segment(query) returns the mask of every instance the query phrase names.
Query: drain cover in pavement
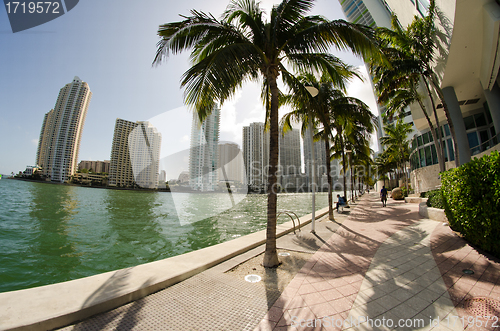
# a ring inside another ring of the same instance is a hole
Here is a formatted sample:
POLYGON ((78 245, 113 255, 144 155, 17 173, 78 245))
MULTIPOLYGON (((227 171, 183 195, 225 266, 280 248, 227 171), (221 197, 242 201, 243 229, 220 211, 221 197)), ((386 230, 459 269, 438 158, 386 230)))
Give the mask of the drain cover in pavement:
POLYGON ((259 275, 251 274, 246 276, 245 275, 245 279, 247 282, 254 283, 261 281, 261 277, 259 275))
POLYGON ((465 310, 469 315, 474 316, 482 316, 480 317, 488 316, 492 317, 493 316, 500 316, 500 301, 491 298, 483 297, 477 297, 473 298, 464 300, 463 306, 465 310))

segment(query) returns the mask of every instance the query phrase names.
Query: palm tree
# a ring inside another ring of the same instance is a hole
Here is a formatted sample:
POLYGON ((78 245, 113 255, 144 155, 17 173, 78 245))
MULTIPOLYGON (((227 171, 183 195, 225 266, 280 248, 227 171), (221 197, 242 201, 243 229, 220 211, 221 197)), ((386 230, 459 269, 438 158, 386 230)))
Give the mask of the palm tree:
POLYGON ((391 119, 395 116, 401 116, 405 108, 413 103, 418 103, 423 112, 430 129, 436 147, 440 172, 445 172, 445 163, 444 150, 442 147, 442 142, 441 131, 434 128, 426 107, 423 102, 423 98, 418 92, 419 87, 423 85, 430 99, 435 120, 439 129, 439 123, 436 108, 430 87, 424 79, 422 72, 422 67, 420 61, 415 61, 413 55, 392 46, 393 43, 403 41, 407 36, 404 30, 400 27, 396 16, 392 16, 392 29, 388 34, 386 28, 379 28, 377 31, 381 42, 384 46, 382 50, 391 64, 390 66, 371 65, 370 70, 378 97, 378 102, 386 105, 388 118, 391 119), (394 31, 399 37, 394 39, 394 31), (387 34, 391 35, 391 38, 387 38, 387 34))
POLYGON ((387 153, 380 153, 375 160, 375 166, 376 164, 378 174, 380 174, 378 178, 383 180, 384 182, 384 186, 388 187, 389 185, 388 186, 385 182, 388 178, 387 174, 394 170, 397 167, 394 161, 392 161, 387 153))
MULTIPOLYGON (((368 113, 364 114, 358 114, 358 117, 350 117, 344 131, 344 135, 343 139, 346 149, 350 151, 348 159, 348 167, 350 171, 351 198, 354 203, 356 194, 354 187, 354 179, 355 165, 365 162, 371 155, 371 150, 369 146, 370 142, 370 135, 373 131, 376 118, 368 109, 368 113), (366 118, 362 117, 366 116, 366 118)), ((344 171, 346 173, 347 169, 346 167, 344 171)))
MULTIPOLYGON (((378 34, 384 38, 390 41, 392 46, 405 54, 414 61, 423 80, 424 85, 429 94, 434 91, 441 103, 448 123, 454 146, 455 160, 455 164, 458 168, 460 164, 458 147, 454 127, 449 110, 442 91, 437 74, 434 70, 433 65, 437 60, 437 51, 441 41, 446 42, 448 37, 437 28, 434 22, 437 15, 437 10, 435 4, 435 0, 430 0, 430 3, 427 16, 423 17, 415 17, 412 23, 405 29, 399 27, 395 30, 380 28, 378 34)), ((439 124, 438 122, 438 133, 440 136, 439 124)), ((395 16, 392 20, 398 22, 395 16)), ((432 95, 430 100, 433 101, 432 95)))
MULTIPOLYGON (((406 123, 401 119, 396 120, 398 121, 385 125, 384 129, 387 135, 380 138, 382 144, 388 148, 384 151, 388 156, 389 160, 394 162, 400 171, 400 175, 406 174, 405 168, 407 163, 409 160, 409 145, 408 136, 412 131, 412 127, 410 123, 406 123)), ((408 193, 408 183, 407 178, 405 178, 406 186, 408 193)))
POLYGON ((294 93, 284 96, 283 102, 292 106, 293 111, 286 114, 282 119, 283 129, 284 133, 292 128, 291 122, 302 122, 302 136, 309 129, 316 132, 314 141, 322 139, 325 144, 325 150, 327 154, 326 161, 326 168, 328 184, 329 219, 334 221, 332 191, 333 183, 331 175, 330 144, 333 128, 331 124, 332 120, 336 115, 332 112, 340 110, 335 107, 337 100, 345 95, 343 93, 347 79, 354 77, 359 77, 354 68, 346 65, 340 61, 339 68, 345 68, 339 73, 345 77, 336 83, 341 90, 336 89, 329 75, 325 73, 319 80, 312 74, 305 73, 298 77, 301 86, 312 86, 318 90, 318 94, 314 97, 309 94, 294 93), (309 128, 311 122, 313 127, 309 128))
POLYGON ((192 66, 184 73, 181 84, 185 89, 185 102, 195 108, 201 122, 210 114, 216 103, 222 104, 233 95, 246 81, 258 81, 261 77, 263 82, 262 94, 266 108, 266 120, 270 129, 270 154, 268 182, 268 200, 266 246, 263 263, 264 267, 274 267, 279 265, 276 247, 276 237, 277 177, 279 126, 278 114, 279 100, 278 77, 281 77, 285 85, 293 85, 298 82, 288 68, 300 71, 322 70, 329 73, 332 77, 337 75, 336 57, 328 54, 329 47, 334 46, 340 49, 349 49, 357 55, 367 59, 371 56, 382 57, 375 44, 372 30, 365 26, 347 23, 343 20, 330 21, 320 16, 304 16, 314 5, 314 0, 285 0, 272 8, 268 21, 264 19, 264 13, 255 0, 232 0, 221 18, 217 19, 213 15, 194 10, 181 21, 160 25, 158 33, 161 39, 158 43, 154 63, 159 64, 171 54, 191 49, 192 66))
POLYGON ((351 166, 351 162, 354 152, 360 153, 364 155, 369 153, 369 137, 374 128, 376 122, 376 118, 371 112, 369 108, 365 103, 358 99, 342 95, 336 99, 333 106, 334 108, 331 118, 332 123, 331 125, 335 130, 335 134, 333 138, 334 143, 332 157, 342 159, 342 169, 344 174, 343 178, 344 196, 347 197, 347 190, 346 175, 348 170, 351 166), (346 159, 345 151, 350 151, 350 155, 349 160, 346 159))

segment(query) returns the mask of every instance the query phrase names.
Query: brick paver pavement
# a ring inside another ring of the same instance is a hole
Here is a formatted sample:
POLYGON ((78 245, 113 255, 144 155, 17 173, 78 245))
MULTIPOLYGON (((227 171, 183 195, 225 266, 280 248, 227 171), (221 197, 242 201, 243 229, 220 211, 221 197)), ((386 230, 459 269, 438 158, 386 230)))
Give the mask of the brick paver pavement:
POLYGON ((262 330, 428 330, 490 330, 500 316, 499 292, 500 264, 497 259, 490 258, 474 249, 442 223, 418 217, 418 204, 390 201, 387 207, 382 207, 375 193, 361 200, 349 217, 299 272, 255 329, 262 330), (465 269, 474 270, 474 275, 464 274, 465 269), (491 318, 480 317, 476 314, 490 314, 491 318))
MULTIPOLYGON (((317 224, 323 230, 314 237, 306 231, 301 236, 279 239, 282 245, 292 250, 303 245, 297 238, 302 238, 308 250, 317 251, 292 280, 282 293, 271 291, 260 283, 248 283, 224 273, 229 267, 222 264, 149 296, 67 327, 62 330, 319 330, 469 330, 500 330, 500 263, 469 245, 442 223, 422 218, 418 215, 418 205, 389 200, 387 207, 382 207, 377 193, 361 197, 349 215, 338 216, 339 223, 333 224, 325 219, 317 224), (463 271, 472 270, 474 274, 467 274, 463 271)), ((249 257, 260 253, 264 248, 257 248, 245 254, 249 257)))

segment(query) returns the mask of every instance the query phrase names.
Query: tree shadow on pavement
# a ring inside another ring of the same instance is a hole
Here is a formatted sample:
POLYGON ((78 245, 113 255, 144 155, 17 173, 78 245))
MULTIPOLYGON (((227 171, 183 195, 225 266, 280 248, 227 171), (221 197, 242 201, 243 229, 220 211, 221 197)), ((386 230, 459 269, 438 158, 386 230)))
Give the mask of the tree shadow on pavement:
MULTIPOLYGON (((72 330, 84 331, 85 330, 101 330, 107 327, 118 330, 130 330, 138 323, 138 316, 145 304, 144 298, 139 299, 131 302, 133 294, 124 294, 120 296, 120 294, 127 285, 128 280, 132 267, 115 272, 112 276, 87 298, 82 306, 82 310, 88 317, 80 322, 74 323, 72 330), (107 311, 99 313, 102 309, 102 305, 109 306, 106 302, 106 299, 120 297, 114 305, 119 306, 107 311)), ((147 279, 139 288, 144 289, 152 283, 151 279, 147 279)))

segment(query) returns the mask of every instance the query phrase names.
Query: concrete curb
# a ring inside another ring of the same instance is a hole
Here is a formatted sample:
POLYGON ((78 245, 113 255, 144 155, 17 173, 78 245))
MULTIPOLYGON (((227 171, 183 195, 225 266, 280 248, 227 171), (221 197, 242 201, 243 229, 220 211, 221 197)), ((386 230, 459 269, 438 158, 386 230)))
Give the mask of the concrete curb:
POLYGON ((425 218, 441 222, 449 223, 445 213, 443 209, 434 208, 426 206, 426 201, 422 201, 424 202, 419 203, 419 215, 425 218))
MULTIPOLYGON (((91 316, 120 306, 143 297, 177 283, 227 260, 265 243, 266 229, 226 242, 162 260, 70 281, 23 290, 0 293, 0 330, 44 330, 62 327, 91 316)), ((293 223, 290 221, 277 226, 277 238, 294 231, 293 223)), ((300 217, 301 227, 311 223, 311 214, 300 217)), ((328 206, 317 212, 316 220, 328 214, 328 206)))
POLYGON ((421 203, 423 201, 427 201, 427 198, 413 197, 405 197, 405 202, 408 203, 421 203))

